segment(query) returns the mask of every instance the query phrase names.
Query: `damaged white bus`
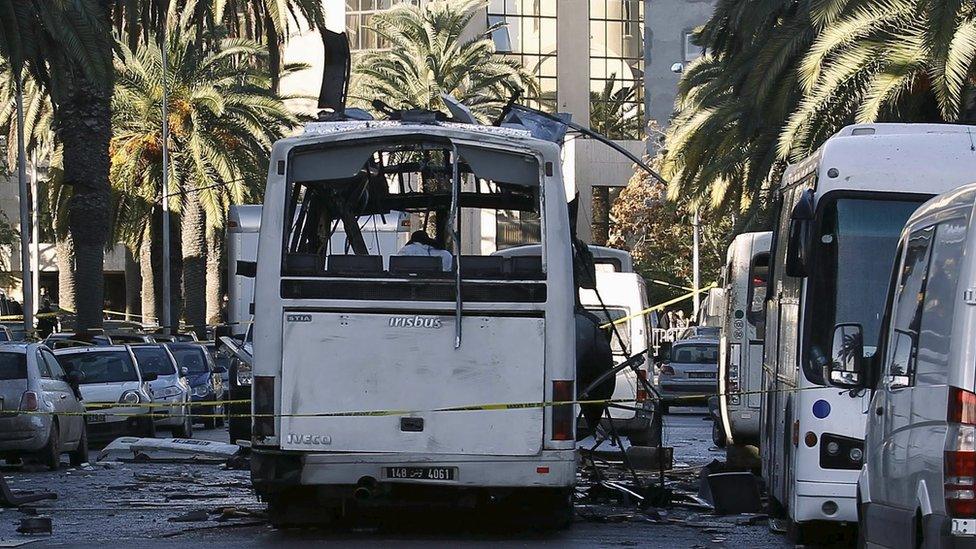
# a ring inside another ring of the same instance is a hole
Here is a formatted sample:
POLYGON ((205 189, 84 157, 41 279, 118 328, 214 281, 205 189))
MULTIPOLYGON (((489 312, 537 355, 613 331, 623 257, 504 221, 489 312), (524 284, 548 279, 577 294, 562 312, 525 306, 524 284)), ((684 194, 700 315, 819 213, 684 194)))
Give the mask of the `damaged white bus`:
POLYGON ((429 121, 309 123, 303 135, 278 142, 274 147, 262 216, 255 287, 252 480, 258 494, 268 503, 274 525, 301 524, 388 504, 441 502, 451 505, 508 504, 555 526, 567 526, 572 516, 571 492, 576 475, 574 406, 542 406, 537 403, 574 400, 576 374, 573 265, 570 227, 558 146, 517 130, 429 121), (430 240, 426 249, 450 252, 450 269, 440 252, 384 258, 369 253, 356 220, 363 216, 407 212, 413 229, 425 231, 430 240), (498 209, 539 220, 528 240, 541 244, 542 256, 505 258, 486 253, 479 238, 463 238, 498 209), (342 228, 350 245, 332 250, 330 235, 342 228))

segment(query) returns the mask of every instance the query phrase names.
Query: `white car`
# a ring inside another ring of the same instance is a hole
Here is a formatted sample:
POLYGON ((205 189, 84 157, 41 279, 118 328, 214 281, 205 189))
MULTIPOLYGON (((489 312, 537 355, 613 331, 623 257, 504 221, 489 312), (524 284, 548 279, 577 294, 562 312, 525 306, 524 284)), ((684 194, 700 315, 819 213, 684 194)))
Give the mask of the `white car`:
POLYGON ((129 346, 109 346, 81 347, 59 349, 55 351, 56 357, 66 372, 81 371, 80 389, 89 412, 88 419, 89 433, 92 438, 108 438, 125 435, 155 437, 155 423, 151 415, 152 390, 149 384, 159 376, 152 373, 141 374, 129 346))
POLYGON ((139 370, 143 375, 151 373, 158 375, 157 379, 150 383, 154 404, 153 411, 157 427, 164 427, 171 430, 174 437, 191 438, 193 433, 190 403, 191 388, 186 378, 187 372, 180 371, 175 358, 165 345, 161 344, 131 345, 129 346, 136 359, 139 370))

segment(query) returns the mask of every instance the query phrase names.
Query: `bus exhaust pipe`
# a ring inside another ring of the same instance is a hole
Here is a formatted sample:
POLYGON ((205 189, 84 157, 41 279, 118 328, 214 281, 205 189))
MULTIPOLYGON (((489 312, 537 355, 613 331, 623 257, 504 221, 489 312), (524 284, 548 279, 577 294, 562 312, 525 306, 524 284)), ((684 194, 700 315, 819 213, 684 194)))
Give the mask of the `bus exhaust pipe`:
POLYGON ((372 477, 363 477, 358 481, 356 489, 354 491, 354 498, 358 501, 363 501, 371 499, 374 495, 374 491, 377 485, 376 479, 372 477))

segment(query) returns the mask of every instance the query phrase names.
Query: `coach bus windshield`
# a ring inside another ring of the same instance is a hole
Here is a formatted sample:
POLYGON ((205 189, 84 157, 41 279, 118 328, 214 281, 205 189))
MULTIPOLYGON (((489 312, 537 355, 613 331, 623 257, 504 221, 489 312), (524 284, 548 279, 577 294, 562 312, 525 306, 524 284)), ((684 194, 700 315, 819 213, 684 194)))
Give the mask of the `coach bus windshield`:
POLYGON ((875 352, 893 260, 901 230, 909 217, 923 201, 847 198, 841 198, 824 205, 816 246, 815 260, 809 281, 810 285, 808 300, 811 321, 809 354, 803 362, 806 376, 811 382, 823 384, 821 362, 829 355, 833 328, 837 323, 858 323, 863 327, 865 354, 870 356, 875 352))

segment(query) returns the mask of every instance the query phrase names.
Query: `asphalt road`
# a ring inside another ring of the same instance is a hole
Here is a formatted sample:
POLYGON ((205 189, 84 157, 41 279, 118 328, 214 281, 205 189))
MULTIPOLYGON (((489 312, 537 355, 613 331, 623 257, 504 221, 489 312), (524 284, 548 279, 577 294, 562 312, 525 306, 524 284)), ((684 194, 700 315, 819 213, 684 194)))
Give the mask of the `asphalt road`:
MULTIPOLYGON (((250 491, 248 472, 227 470, 218 465, 186 464, 118 464, 71 469, 66 466, 54 473, 27 466, 3 467, 2 472, 13 490, 49 490, 58 494, 58 500, 36 504, 38 514, 53 519, 52 536, 28 537, 15 532, 22 519, 29 515, 15 509, 0 509, 0 548, 31 540, 33 546, 144 547, 246 547, 323 545, 368 546, 393 543, 408 547, 455 546, 484 547, 518 546, 602 547, 613 546, 670 547, 789 547, 784 538, 770 532, 764 520, 748 526, 741 517, 713 517, 677 507, 645 514, 632 509, 593 513, 587 506, 579 511, 576 523, 567 531, 549 534, 521 531, 500 531, 473 514, 444 516, 436 512, 410 515, 395 513, 376 523, 363 524, 343 531, 311 530, 275 531, 260 517, 264 507, 250 491), (170 522, 195 510, 203 520, 188 522, 170 522), (220 522, 218 508, 236 508, 235 516, 220 522)), ((674 409, 666 419, 666 442, 675 448, 676 467, 694 467, 725 456, 711 446, 711 427, 702 409, 674 409)), ((197 431, 197 438, 227 441, 226 430, 197 431)))

